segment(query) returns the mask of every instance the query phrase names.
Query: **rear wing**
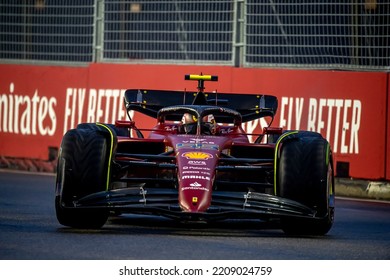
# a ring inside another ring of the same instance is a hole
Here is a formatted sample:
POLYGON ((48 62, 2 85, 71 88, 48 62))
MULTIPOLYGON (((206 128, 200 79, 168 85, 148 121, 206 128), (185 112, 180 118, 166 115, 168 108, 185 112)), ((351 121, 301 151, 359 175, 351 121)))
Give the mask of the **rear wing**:
MULTIPOLYGON (((126 89, 124 100, 126 109, 140 112, 150 117, 157 118, 157 114, 159 110, 165 107, 177 105, 202 105, 217 106, 231 109, 239 112, 242 116, 242 121, 245 122, 268 116, 273 117, 276 113, 278 105, 278 101, 275 96, 258 94, 217 93, 198 92, 198 93, 183 91, 151 90, 144 89, 126 89)), ((178 116, 177 122, 181 120, 178 116)))

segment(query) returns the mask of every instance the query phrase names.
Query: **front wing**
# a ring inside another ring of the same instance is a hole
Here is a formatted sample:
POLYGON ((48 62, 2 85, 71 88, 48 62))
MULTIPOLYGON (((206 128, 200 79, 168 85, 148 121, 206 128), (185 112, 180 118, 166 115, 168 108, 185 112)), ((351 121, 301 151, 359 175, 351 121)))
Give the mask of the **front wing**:
POLYGON ((228 219, 232 218, 237 219, 258 219, 269 220, 274 218, 289 217, 295 217, 315 219, 324 217, 316 217, 316 211, 295 201, 267 194, 251 192, 236 192, 214 191, 212 195, 212 204, 206 212, 198 213, 182 211, 178 203, 178 194, 176 190, 172 189, 157 189, 153 188, 145 189, 137 187, 120 189, 95 193, 84 197, 74 202, 72 208, 104 208, 110 211, 125 213, 147 214, 158 215, 180 220, 202 220, 207 221, 228 219))

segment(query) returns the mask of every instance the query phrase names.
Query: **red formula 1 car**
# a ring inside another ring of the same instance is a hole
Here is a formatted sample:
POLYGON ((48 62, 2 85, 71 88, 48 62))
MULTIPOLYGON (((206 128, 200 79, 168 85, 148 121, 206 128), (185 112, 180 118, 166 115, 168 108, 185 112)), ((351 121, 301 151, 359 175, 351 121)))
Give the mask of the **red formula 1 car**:
POLYGON ((55 207, 58 220, 62 225, 79 228, 98 228, 103 226, 111 213, 133 213, 158 215, 185 221, 212 221, 226 219, 245 219, 278 220, 283 231, 288 234, 324 235, 331 229, 334 218, 334 181, 332 155, 329 143, 318 133, 306 131, 284 131, 280 128, 266 127, 252 144, 246 134, 241 123, 261 118, 272 121, 277 109, 277 98, 269 95, 204 93, 204 81, 218 81, 218 76, 202 75, 185 75, 186 80, 195 80, 199 83, 197 93, 189 92, 130 89, 126 91, 124 99, 130 121, 118 121, 114 124, 84 123, 67 132, 62 140, 57 169, 55 207), (157 120, 157 125, 149 131, 148 137, 143 136, 144 130, 137 128, 129 115, 133 109, 157 120), (132 132, 138 136, 132 138, 132 132))

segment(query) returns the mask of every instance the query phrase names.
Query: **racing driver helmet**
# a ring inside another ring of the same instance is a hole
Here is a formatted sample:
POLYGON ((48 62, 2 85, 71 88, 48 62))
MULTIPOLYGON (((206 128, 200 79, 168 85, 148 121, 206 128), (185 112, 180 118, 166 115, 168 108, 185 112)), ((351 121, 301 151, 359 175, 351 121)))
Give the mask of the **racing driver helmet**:
MULTIPOLYGON (((182 126, 185 134, 196 134, 197 124, 197 120, 196 116, 193 115, 188 113, 185 113, 182 118, 182 126)), ((213 115, 211 114, 206 116, 205 115, 202 119, 201 126, 201 134, 206 135, 214 135, 216 132, 216 122, 213 115)))

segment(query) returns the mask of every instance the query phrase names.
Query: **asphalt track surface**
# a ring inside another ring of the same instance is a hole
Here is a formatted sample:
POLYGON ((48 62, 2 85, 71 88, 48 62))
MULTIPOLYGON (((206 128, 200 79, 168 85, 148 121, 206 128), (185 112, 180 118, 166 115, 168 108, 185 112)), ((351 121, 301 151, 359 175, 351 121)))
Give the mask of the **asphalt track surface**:
POLYGON ((256 260, 260 259, 279 260, 390 260, 390 204, 385 202, 359 201, 340 198, 336 198, 336 214, 335 223, 328 235, 321 237, 287 237, 276 225, 257 221, 229 221, 210 225, 200 224, 184 224, 159 217, 128 215, 110 218, 106 225, 100 230, 77 230, 61 226, 56 220, 54 208, 54 175, 48 175, 0 171, 0 260, 72 260, 77 259, 97 260, 122 260, 126 259, 147 260, 236 260, 256 260))

